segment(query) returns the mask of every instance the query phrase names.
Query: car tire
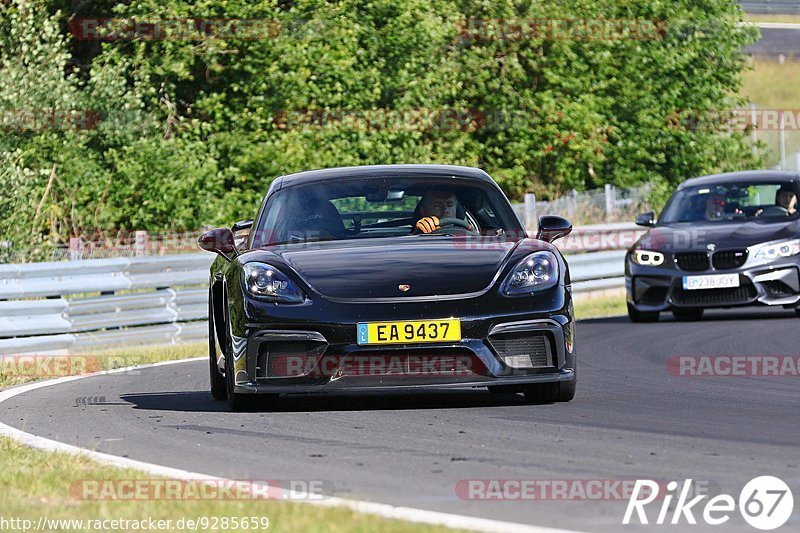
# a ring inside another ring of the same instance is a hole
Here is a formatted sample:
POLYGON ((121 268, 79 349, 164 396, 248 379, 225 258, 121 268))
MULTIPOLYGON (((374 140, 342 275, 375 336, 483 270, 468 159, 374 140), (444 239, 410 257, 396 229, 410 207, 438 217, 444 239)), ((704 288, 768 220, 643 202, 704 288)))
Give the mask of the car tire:
POLYGON ((796 307, 795 312, 799 318, 800 316, 800 308, 797 308, 796 307))
POLYGON ((701 320, 703 316, 704 310, 703 308, 692 308, 688 309, 674 309, 672 313, 676 320, 681 321, 697 321, 701 320))
POLYGON ((216 339, 214 323, 213 306, 209 297, 209 313, 208 317, 209 331, 209 364, 210 388, 212 397, 216 400, 222 401, 227 399, 227 385, 225 381, 225 377, 220 373, 217 363, 218 354, 216 344, 216 339))
POLYGON ((576 381, 565 382, 545 383, 528 385, 524 386, 523 391, 526 401, 533 404, 543 404, 561 402, 569 402, 575 397, 576 381))
POLYGON ((656 322, 659 320, 660 314, 659 312, 646 312, 640 311, 633 306, 628 302, 627 307, 628 315, 631 322, 637 323, 656 322))

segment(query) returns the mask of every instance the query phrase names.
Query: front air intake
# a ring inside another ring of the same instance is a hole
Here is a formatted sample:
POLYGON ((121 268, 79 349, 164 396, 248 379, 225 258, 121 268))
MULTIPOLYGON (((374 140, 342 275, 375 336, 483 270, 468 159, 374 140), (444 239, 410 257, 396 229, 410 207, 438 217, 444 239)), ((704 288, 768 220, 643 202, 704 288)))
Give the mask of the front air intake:
POLYGON ((500 333, 489 336, 489 341, 492 347, 507 366, 514 368, 541 368, 554 366, 550 339, 546 334, 525 332, 515 332, 511 333, 500 333))

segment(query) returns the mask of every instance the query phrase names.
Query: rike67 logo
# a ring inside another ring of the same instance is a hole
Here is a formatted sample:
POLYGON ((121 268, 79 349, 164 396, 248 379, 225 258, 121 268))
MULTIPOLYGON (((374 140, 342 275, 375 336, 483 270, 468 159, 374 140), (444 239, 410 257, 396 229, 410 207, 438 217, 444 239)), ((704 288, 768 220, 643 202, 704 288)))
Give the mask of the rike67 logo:
POLYGON ((630 498, 622 523, 626 525, 631 524, 634 514, 640 524, 649 524, 653 517, 651 512, 658 508, 658 513, 654 523, 659 525, 668 524, 674 525, 683 524, 697 525, 699 517, 708 525, 719 526, 728 522, 737 509, 747 523, 757 529, 766 531, 775 529, 785 524, 789 519, 793 511, 793 495, 788 485, 779 478, 771 476, 760 476, 749 481, 740 492, 737 502, 732 495, 720 494, 709 498, 706 493, 689 498, 695 493, 692 489, 693 480, 687 479, 680 488, 678 482, 672 481, 666 485, 666 495, 659 490, 664 485, 652 480, 637 480, 630 498), (645 507, 657 500, 661 501, 660 509, 657 503, 652 509, 649 517, 645 507), (670 508, 675 501, 674 508, 670 508))

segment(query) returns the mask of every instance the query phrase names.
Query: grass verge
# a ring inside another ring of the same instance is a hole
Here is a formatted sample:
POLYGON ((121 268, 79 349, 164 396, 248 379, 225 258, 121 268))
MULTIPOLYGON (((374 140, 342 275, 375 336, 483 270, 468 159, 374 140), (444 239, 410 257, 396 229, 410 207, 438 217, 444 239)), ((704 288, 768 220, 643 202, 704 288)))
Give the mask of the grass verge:
POLYGON ((764 14, 746 13, 744 19, 747 22, 755 22, 790 23, 796 23, 800 24, 800 15, 786 14, 764 14))
POLYGON ((610 291, 596 295, 590 294, 578 294, 574 301, 574 309, 577 320, 593 318, 598 318, 627 315, 626 298, 624 290, 618 290, 616 291, 610 291))
POLYGON ((85 458, 68 454, 43 452, 20 445, 8 438, 0 437, 0 510, 0 530, 22 530, 23 520, 29 521, 27 531, 37 528, 41 520, 48 520, 39 531, 142 531, 148 529, 140 525, 160 520, 170 521, 168 526, 158 529, 164 531, 196 530, 181 526, 180 520, 198 520, 219 521, 217 527, 197 528, 198 531, 226 531, 237 530, 264 531, 267 518, 269 531, 352 532, 429 532, 452 531, 445 528, 384 519, 338 507, 324 507, 275 500, 243 501, 168 501, 164 500, 102 501, 83 499, 83 480, 99 480, 110 486, 123 487, 115 482, 122 481, 153 479, 140 472, 103 466, 85 458), (260 527, 236 528, 231 527, 233 517, 260 527), (12 521, 3 524, 2 520, 19 520, 17 528, 12 521), (228 520, 228 528, 222 524, 226 516, 228 520))
MULTIPOLYGON (((751 62, 753 69, 743 72, 743 85, 741 89, 741 94, 747 101, 755 103, 759 109, 778 110, 795 110, 800 109, 800 101, 797 95, 796 87, 800 85, 800 60, 787 60, 781 63, 776 60, 760 58, 751 62)), ((767 166, 776 165, 780 159, 780 133, 776 130, 763 130, 755 132, 755 138, 766 145, 768 152, 767 166)), ((790 124, 785 130, 786 155, 791 158, 800 148, 800 130, 797 125, 790 124)))

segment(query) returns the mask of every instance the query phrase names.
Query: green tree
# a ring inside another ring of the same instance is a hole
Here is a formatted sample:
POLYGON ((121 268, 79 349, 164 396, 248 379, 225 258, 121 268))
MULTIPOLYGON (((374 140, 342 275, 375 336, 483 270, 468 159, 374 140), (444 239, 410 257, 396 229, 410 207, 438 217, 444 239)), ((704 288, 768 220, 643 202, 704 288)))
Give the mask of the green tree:
POLYGON ((10 193, 0 198, 0 239, 33 249, 42 242, 59 243, 74 235, 142 229, 157 231, 195 228, 251 216, 272 178, 301 169, 360 164, 429 162, 477 165, 491 173, 514 200, 530 190, 546 197, 612 183, 622 187, 655 180, 664 191, 690 176, 760 165, 741 133, 683 127, 672 120, 676 112, 704 112, 738 107, 744 46, 755 39, 756 30, 740 27, 741 10, 729 0, 567 1, 479 0, 341 0, 331 1, 159 0, 103 1, 75 12, 66 0, 14 0, 0 5, 0 109, 94 110, 102 120, 89 131, 0 131, 0 185, 10 193), (149 21, 183 18, 267 20, 267 33, 255 38, 79 41, 68 35, 68 19, 108 16, 149 21), (606 39, 584 21, 603 20, 641 24, 649 33, 619 33, 606 39), (566 27, 519 31, 519 22, 571 20, 566 27), (420 129, 403 122, 404 113, 427 116, 432 122, 420 129))

